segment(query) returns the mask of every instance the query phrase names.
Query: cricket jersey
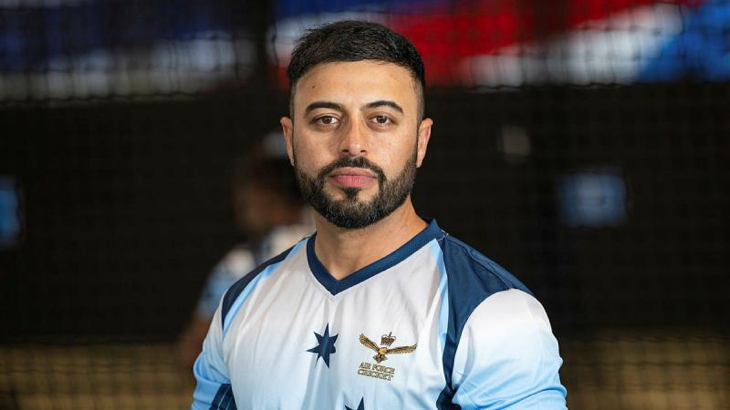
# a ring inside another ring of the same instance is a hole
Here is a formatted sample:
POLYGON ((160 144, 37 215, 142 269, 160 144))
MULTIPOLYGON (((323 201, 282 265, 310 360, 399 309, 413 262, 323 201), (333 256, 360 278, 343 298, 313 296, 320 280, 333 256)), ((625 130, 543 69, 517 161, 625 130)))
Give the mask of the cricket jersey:
POLYGON ((326 269, 315 254, 316 232, 244 276, 226 292, 216 311, 202 351, 193 368, 197 382, 192 409, 316 409, 320 410, 465 409, 564 409, 566 391, 557 375, 562 362, 545 310, 525 286, 496 263, 440 229, 434 220, 425 229, 392 253, 338 281, 326 269))

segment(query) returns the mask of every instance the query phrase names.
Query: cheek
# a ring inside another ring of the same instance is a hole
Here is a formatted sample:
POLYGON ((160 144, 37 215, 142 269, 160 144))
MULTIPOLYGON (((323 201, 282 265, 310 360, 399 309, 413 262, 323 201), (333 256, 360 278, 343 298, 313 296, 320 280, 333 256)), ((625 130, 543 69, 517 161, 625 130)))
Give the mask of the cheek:
POLYGON ((336 150, 332 146, 332 141, 324 136, 318 135, 307 135, 306 132, 299 131, 294 134, 293 143, 293 150, 296 163, 299 168, 310 173, 314 170, 318 170, 327 165, 336 159, 336 150))
POLYGON ((302 161, 307 162, 311 162, 315 160, 320 155, 317 150, 315 145, 314 147, 310 144, 299 144, 295 149, 298 156, 302 161))
POLYGON ((415 152, 417 152, 416 140, 412 137, 409 138, 404 136, 399 140, 393 139, 387 143, 383 144, 383 148, 378 159, 373 158, 385 171, 387 175, 394 176, 400 173, 405 165, 410 162, 415 152), (398 143, 394 143, 394 141, 398 141, 398 143))

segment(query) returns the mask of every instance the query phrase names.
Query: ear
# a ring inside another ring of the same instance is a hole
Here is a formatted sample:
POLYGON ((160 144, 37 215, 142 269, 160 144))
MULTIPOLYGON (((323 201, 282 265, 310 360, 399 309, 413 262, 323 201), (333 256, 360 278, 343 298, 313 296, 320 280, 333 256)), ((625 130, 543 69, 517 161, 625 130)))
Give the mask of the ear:
POLYGON ((287 152, 290 162, 293 167, 294 163, 293 142, 293 121, 288 117, 283 117, 279 120, 282 127, 283 136, 285 140, 287 152))
POLYGON ((418 133, 417 156, 416 166, 420 167, 425 157, 427 149, 428 144, 430 139, 433 122, 430 118, 426 118, 422 120, 419 126, 418 133))

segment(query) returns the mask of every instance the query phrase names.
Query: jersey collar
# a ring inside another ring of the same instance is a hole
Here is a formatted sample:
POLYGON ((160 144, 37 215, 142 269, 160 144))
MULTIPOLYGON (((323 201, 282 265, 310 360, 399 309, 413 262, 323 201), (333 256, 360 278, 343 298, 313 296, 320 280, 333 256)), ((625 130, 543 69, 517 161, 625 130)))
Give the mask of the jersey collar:
POLYGON ((335 295, 372 277, 379 273, 392 267, 406 259, 415 252, 429 242, 443 234, 443 232, 438 226, 435 220, 427 220, 428 226, 402 246, 386 256, 366 266, 346 277, 340 280, 335 279, 322 264, 316 255, 314 250, 316 237, 316 233, 311 236, 307 243, 307 258, 310 269, 317 280, 333 295, 335 295))

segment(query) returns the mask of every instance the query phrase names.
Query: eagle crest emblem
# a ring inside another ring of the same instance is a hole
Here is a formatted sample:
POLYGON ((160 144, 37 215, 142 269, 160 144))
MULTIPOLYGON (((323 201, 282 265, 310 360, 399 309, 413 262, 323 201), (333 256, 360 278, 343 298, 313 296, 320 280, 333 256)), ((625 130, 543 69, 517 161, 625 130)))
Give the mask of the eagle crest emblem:
POLYGON ((383 335, 381 338, 381 346, 378 345, 363 334, 360 335, 359 340, 362 345, 376 352, 376 355, 372 357, 378 364, 388 359, 386 355, 393 354, 398 354, 411 353, 416 350, 418 344, 410 345, 412 346, 389 347, 396 339, 392 332, 387 335, 383 335))

